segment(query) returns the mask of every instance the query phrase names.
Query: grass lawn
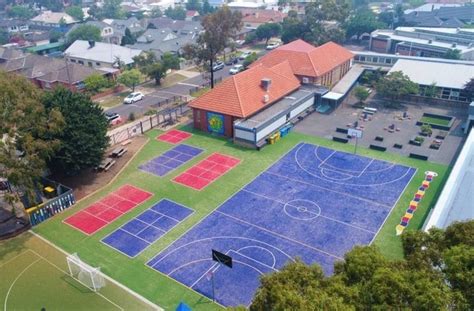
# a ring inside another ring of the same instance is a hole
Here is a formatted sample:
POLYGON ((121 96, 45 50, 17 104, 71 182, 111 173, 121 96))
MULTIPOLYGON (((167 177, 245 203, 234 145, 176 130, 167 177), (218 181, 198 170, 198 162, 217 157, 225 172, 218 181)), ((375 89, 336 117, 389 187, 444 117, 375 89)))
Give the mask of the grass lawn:
POLYGON ((444 126, 448 126, 450 121, 451 120, 440 119, 442 118, 431 117, 423 116, 420 120, 420 122, 425 123, 431 124, 444 126))
MULTIPOLYGON (((187 302, 193 310, 215 310, 221 307, 172 279, 147 267, 145 263, 209 214, 233 194, 267 168, 291 148, 302 141, 352 153, 354 146, 342 144, 325 139, 292 132, 276 144, 264 148, 260 151, 239 148, 226 139, 216 138, 197 132, 184 143, 204 149, 202 154, 164 177, 160 178, 136 169, 139 165, 173 147, 169 144, 154 139, 160 131, 154 130, 147 133, 149 141, 113 183, 91 196, 77 203, 76 206, 35 227, 34 231, 70 253, 77 252, 81 258, 91 265, 101 267, 102 271, 146 298, 166 309, 173 309, 181 301, 187 302), (163 198, 167 198, 192 208, 195 212, 184 221, 169 232, 133 260, 101 243, 101 239, 132 218, 163 198), (62 223, 62 220, 106 195, 124 184, 131 184, 153 193, 152 198, 91 236, 87 236, 76 230, 62 223), (213 152, 221 152, 241 159, 241 163, 202 191, 196 191, 169 181, 213 152)), ((395 228, 406 210, 411 199, 424 178, 424 172, 429 170, 436 171, 439 175, 426 193, 407 229, 413 230, 419 229, 440 190, 448 171, 446 166, 367 149, 359 148, 358 154, 411 166, 417 168, 416 174, 376 238, 375 243, 388 258, 394 259, 401 258, 402 254, 400 238, 395 235, 395 228)))
POLYGON ((137 298, 114 283, 106 281, 106 287, 102 288, 100 293, 95 293, 68 275, 68 269, 65 254, 29 232, 10 240, 0 242, 0 267, 1 271, 0 294, 0 304, 7 310, 39 310, 43 307, 47 310, 149 310, 156 309, 150 305, 137 298))
POLYGON ((174 73, 169 75, 164 78, 161 84, 161 87, 168 87, 173 85, 179 82, 183 81, 187 79, 187 77, 181 74, 177 73, 174 73))
POLYGON ((124 98, 131 92, 127 91, 126 92, 122 92, 112 96, 107 96, 105 99, 98 101, 98 103, 102 108, 107 109, 114 107, 123 103, 124 98))

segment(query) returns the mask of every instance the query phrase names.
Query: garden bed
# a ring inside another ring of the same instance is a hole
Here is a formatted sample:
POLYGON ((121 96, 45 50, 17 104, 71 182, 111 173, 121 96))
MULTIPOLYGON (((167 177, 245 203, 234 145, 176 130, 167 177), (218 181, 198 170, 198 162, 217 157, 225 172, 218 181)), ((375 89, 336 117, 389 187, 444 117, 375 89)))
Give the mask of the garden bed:
POLYGON ((448 131, 450 130, 454 122, 455 118, 456 117, 435 114, 429 113, 424 113, 420 120, 416 122, 418 123, 416 124, 420 126, 424 124, 429 124, 432 128, 437 129, 448 131))

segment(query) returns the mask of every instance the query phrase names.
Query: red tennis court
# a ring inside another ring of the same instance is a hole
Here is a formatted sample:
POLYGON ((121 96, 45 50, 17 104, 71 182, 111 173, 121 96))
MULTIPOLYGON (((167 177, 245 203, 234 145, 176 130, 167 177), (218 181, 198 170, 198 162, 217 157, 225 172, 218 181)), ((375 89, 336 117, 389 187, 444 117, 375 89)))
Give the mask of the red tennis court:
POLYGON ((217 179, 237 165, 240 161, 240 159, 217 153, 214 153, 208 157, 173 179, 174 182, 187 186, 196 190, 201 190, 217 179))
POLYGON ((173 129, 169 131, 158 136, 157 139, 163 141, 174 144, 178 144, 192 136, 192 134, 182 131, 173 129))
POLYGON ((115 220, 152 196, 152 194, 131 185, 125 185, 110 194, 64 220, 65 223, 73 227, 86 234, 91 235, 115 220))

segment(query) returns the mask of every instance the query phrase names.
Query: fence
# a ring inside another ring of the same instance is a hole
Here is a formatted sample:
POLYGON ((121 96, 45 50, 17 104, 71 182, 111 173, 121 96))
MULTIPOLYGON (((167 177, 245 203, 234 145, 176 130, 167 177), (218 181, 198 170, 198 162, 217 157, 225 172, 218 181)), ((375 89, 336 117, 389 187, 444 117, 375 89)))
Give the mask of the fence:
POLYGON ((130 139, 135 136, 140 135, 147 131, 159 126, 171 125, 177 122, 182 115, 189 111, 189 109, 186 102, 185 102, 174 107, 172 107, 159 111, 154 115, 145 117, 141 119, 135 123, 117 132, 110 134, 109 135, 111 145, 115 145, 130 139))
MULTIPOLYGON (((203 88, 210 87, 210 82, 205 82, 207 83, 202 84, 199 86, 194 87, 189 90, 189 94, 191 95, 196 92, 203 88)), ((222 77, 220 77, 215 79, 214 80, 214 84, 217 84, 221 82, 222 81, 222 77)))

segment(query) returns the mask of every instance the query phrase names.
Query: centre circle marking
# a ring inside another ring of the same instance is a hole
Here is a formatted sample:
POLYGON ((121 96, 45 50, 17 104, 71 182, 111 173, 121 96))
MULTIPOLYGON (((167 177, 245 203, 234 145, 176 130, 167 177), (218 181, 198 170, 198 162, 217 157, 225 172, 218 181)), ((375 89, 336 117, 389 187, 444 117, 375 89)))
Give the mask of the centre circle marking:
POLYGON ((294 219, 301 220, 311 220, 317 218, 321 213, 321 209, 318 204, 314 202, 309 200, 299 199, 289 201, 285 204, 283 209, 286 215, 294 219))

